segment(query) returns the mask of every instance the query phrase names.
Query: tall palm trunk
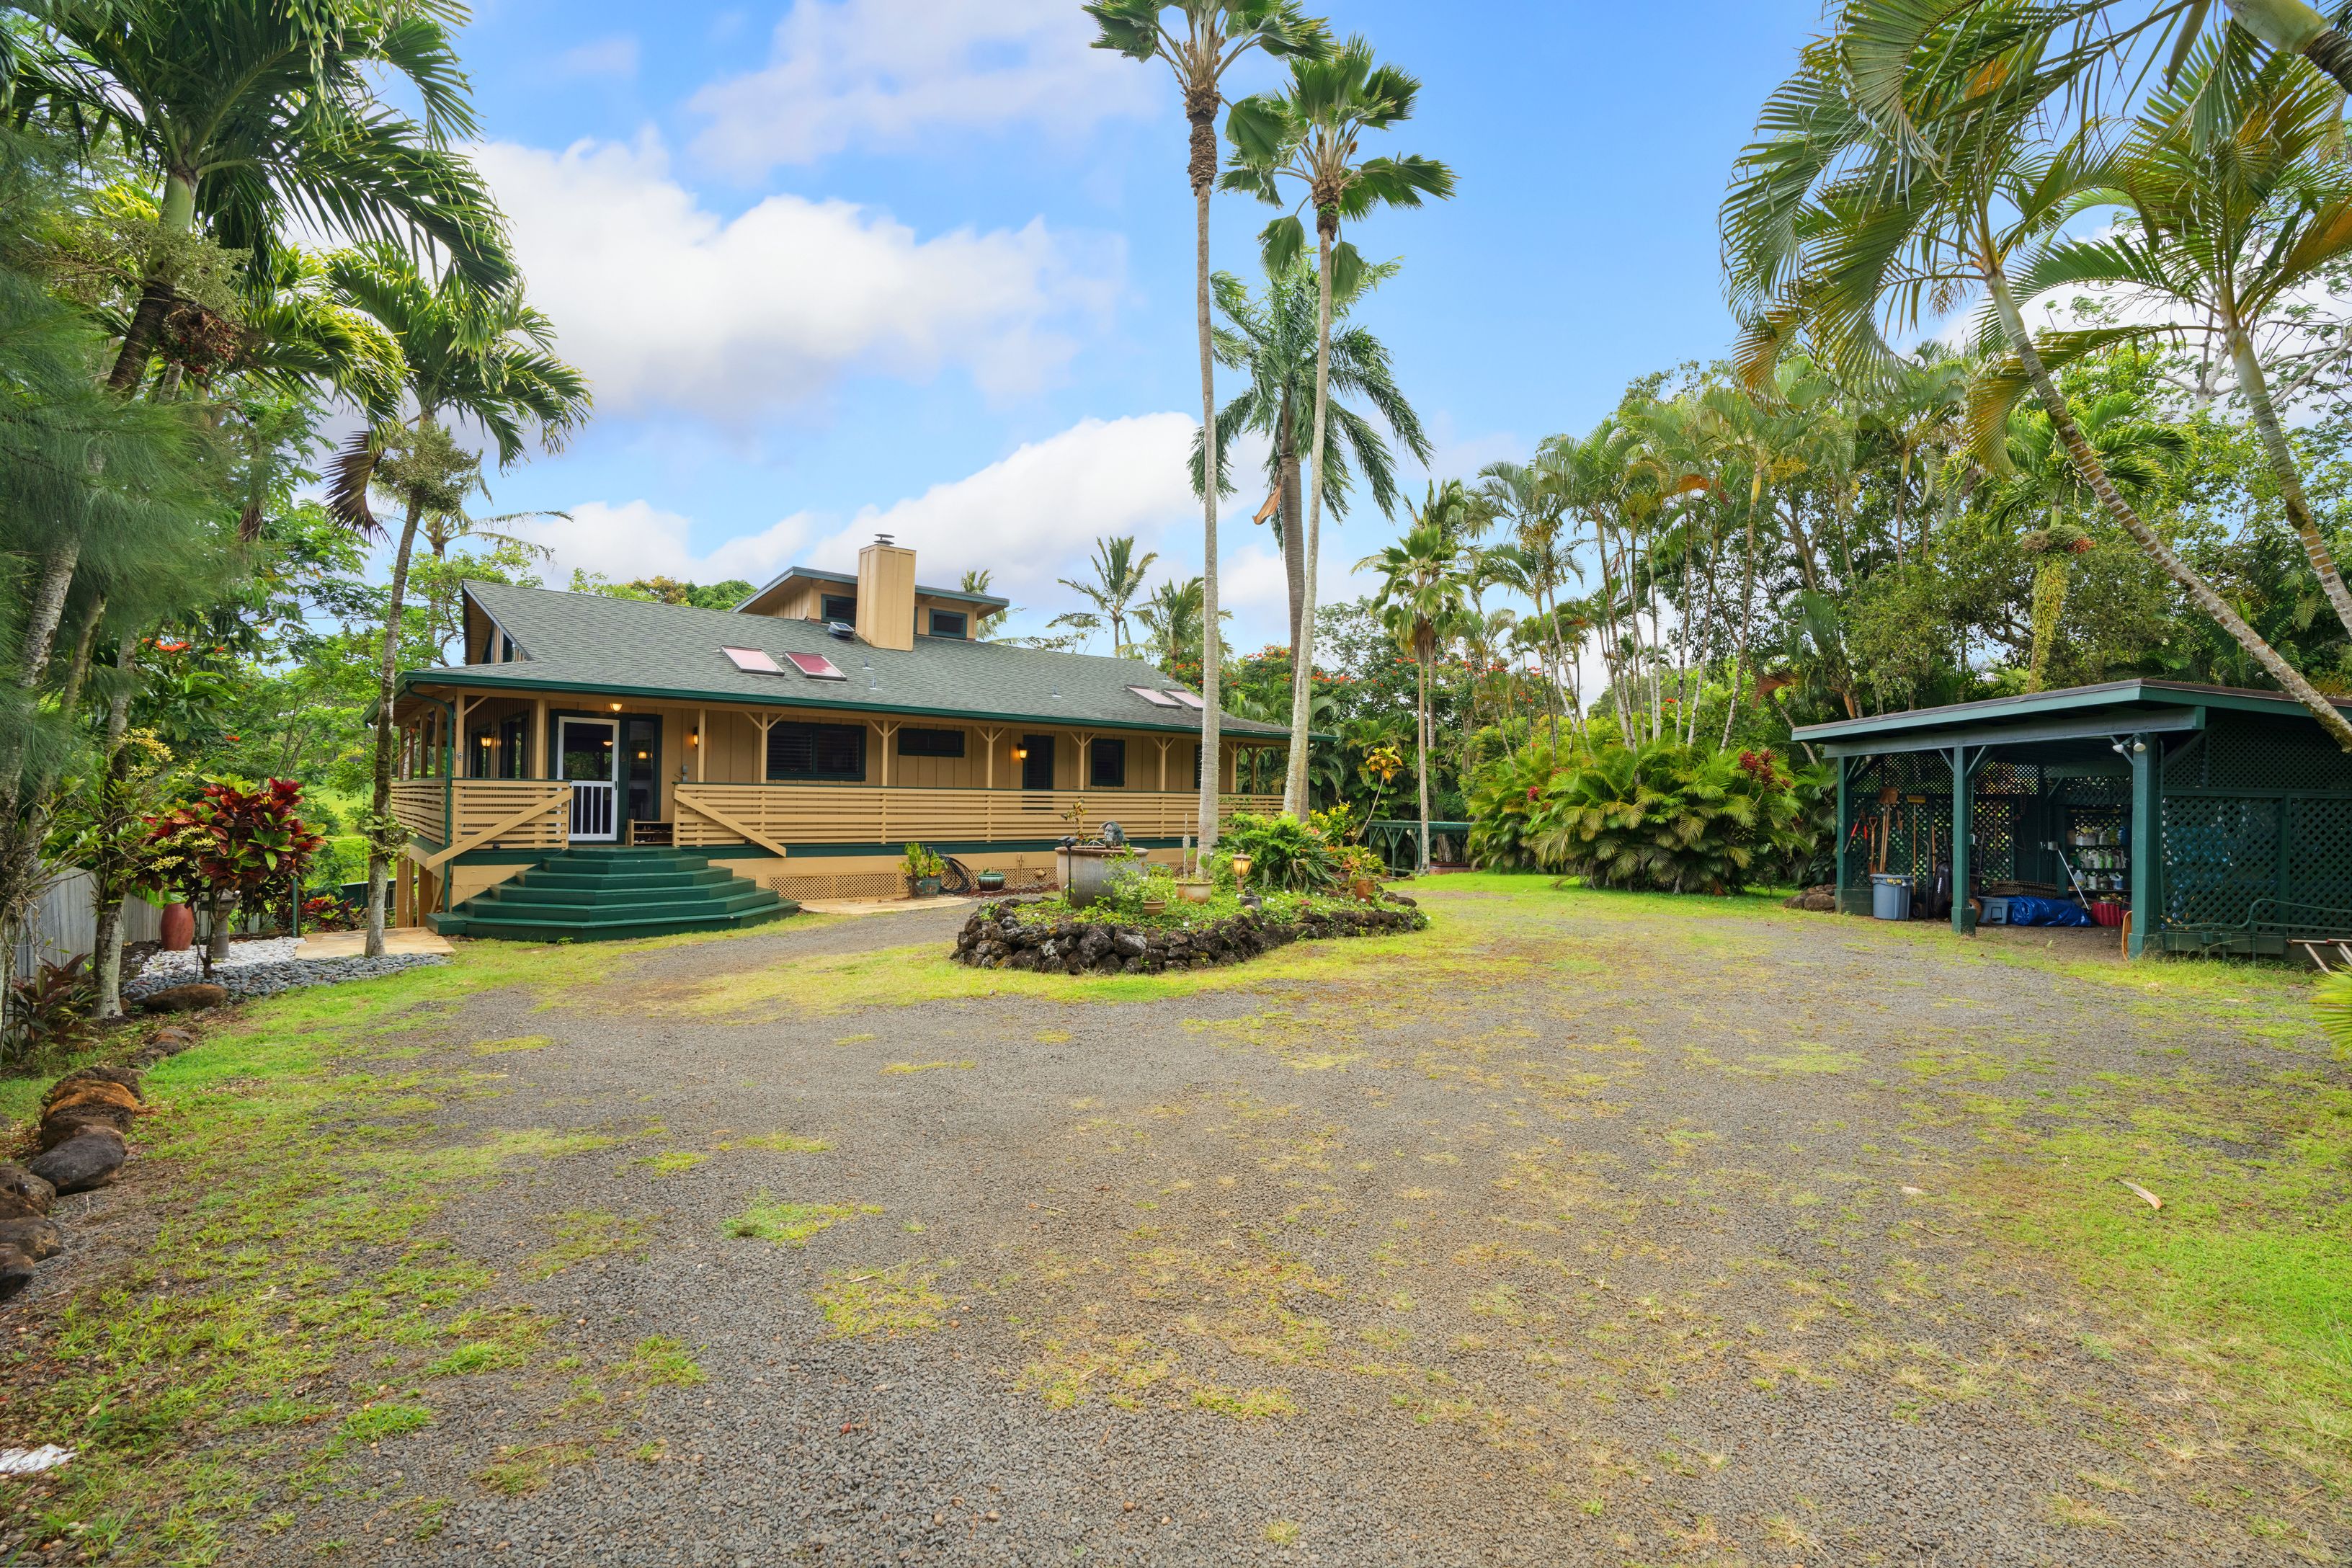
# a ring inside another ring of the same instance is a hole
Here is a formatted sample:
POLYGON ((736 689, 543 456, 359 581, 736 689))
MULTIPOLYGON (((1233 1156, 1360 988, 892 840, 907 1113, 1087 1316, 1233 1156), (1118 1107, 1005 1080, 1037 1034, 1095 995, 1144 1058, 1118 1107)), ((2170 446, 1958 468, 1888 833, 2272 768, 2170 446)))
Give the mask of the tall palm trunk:
MULTIPOLYGON (((108 384, 117 393, 128 394, 135 389, 144 375, 175 292, 163 272, 160 245, 143 285, 108 384)), ((167 175, 158 219, 159 238, 169 241, 186 236, 194 225, 194 176, 175 172, 167 175)))
POLYGON ((1320 512, 1324 495, 1328 419, 1329 342, 1332 315, 1332 248, 1339 228, 1337 212, 1326 207, 1318 213, 1318 335, 1309 489, 1305 547, 1302 648, 1294 661, 1291 741, 1285 782, 1284 812, 1303 820, 1307 809, 1307 770, 1311 721, 1312 667, 1312 628, 1317 599, 1320 512))
POLYGON ((1419 791, 1420 820, 1418 874, 1427 876, 1430 870, 1429 841, 1431 815, 1428 764, 1430 733, 1429 690, 1430 653, 1425 647, 1416 647, 1416 658, 1418 677, 1417 700, 1416 766, 1419 791))
POLYGON ((1306 594, 1306 548, 1301 469, 1296 430, 1297 411, 1291 397, 1286 393, 1280 415, 1276 513, 1281 528, 1289 616, 1289 644, 1294 668, 1305 655, 1303 606, 1306 594))
POLYGON ((1215 401, 1210 233, 1211 199, 1219 159, 1213 121, 1221 99, 1214 83, 1188 89, 1186 105, 1190 132, 1189 174, 1196 206, 1196 319, 1202 412, 1204 555, 1202 579, 1202 700, 1198 844, 1203 858, 1215 848, 1219 834, 1221 706, 1217 508, 1218 442, 1215 401))
POLYGON ((2296 461, 2280 424, 2265 375, 2249 334, 2233 321, 2229 328, 2230 345, 2240 382, 2289 520, 2298 534, 2325 594, 2347 630, 2352 630, 2352 591, 2347 589, 2336 559, 2311 510, 2296 461))
MULTIPOLYGON (((394 563, 380 662, 371 817, 379 829, 391 816, 393 772, 396 750, 394 714, 395 680, 405 586, 423 503, 421 494, 411 493, 394 563)), ((384 954, 389 857, 373 834, 369 847, 367 921, 364 956, 380 957, 384 954)))
MULTIPOLYGON (((2115 489, 2104 467, 2086 440, 2040 355, 1998 263, 1979 264, 2005 331, 2076 470, 2109 514, 2201 610, 2221 626, 2283 689, 2302 703, 2342 750, 2352 753, 2352 723, 2163 541, 2115 489)), ((1999 254, 1989 243, 1984 254, 1999 254)))
POLYGON ((1753 622, 1756 550, 1755 515, 1764 492, 1760 469, 1751 483, 1751 497, 1746 521, 1741 616, 1732 668, 1728 700, 1721 745, 1728 747, 1738 705, 1746 657, 1753 622))

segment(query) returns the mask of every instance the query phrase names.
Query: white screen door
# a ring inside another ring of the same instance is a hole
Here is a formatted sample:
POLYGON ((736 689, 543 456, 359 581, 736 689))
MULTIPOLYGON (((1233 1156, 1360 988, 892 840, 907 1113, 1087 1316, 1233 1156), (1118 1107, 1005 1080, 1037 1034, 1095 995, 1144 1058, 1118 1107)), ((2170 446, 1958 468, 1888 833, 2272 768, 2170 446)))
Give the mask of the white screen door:
POLYGON ((614 839, 618 744, 615 721, 567 718, 559 720, 559 777, 572 787, 571 838, 584 841, 611 841, 614 839))

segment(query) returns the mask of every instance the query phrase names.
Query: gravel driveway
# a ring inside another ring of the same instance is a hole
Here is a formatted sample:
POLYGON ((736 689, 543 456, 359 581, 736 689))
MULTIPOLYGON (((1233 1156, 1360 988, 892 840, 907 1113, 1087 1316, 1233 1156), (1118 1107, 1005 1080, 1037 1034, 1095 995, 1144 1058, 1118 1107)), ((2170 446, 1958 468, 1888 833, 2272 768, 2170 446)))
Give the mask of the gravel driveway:
POLYGON ((1246 980, 1161 1001, 894 1000, 815 1016, 708 1011, 730 981, 831 954, 948 943, 961 910, 879 917, 645 954, 554 1012, 491 993, 415 1030, 428 1055, 519 1036, 550 1042, 490 1057, 506 1092, 444 1110, 452 1134, 555 1128, 615 1139, 478 1189, 443 1219, 536 1335, 528 1363, 433 1384, 434 1425, 359 1455, 359 1477, 274 1535, 240 1538, 234 1560, 442 1564, 1208 1563, 2222 1564, 2352 1550, 2341 1516, 2300 1477, 2221 1434, 2200 1393, 2158 1363, 2111 1350, 2105 1319, 2043 1259, 1992 1243, 1959 1193, 2000 1150, 1998 1129, 1944 1089, 1941 1065, 2026 1059, 2048 1094, 2186 1049, 2215 1075, 2254 1070, 2260 1050, 2224 1020, 2125 1006, 2110 982, 2020 963, 1938 933, 1708 905, 1449 891, 1436 886, 1433 930, 1300 980, 1246 980))

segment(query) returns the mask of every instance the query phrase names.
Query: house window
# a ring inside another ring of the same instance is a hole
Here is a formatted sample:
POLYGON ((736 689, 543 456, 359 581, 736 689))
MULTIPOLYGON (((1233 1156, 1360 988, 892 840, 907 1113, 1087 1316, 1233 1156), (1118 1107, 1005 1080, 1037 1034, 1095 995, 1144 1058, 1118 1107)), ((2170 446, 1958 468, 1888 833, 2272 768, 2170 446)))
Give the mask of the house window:
POLYGON ((515 658, 514 645, 510 637, 501 633, 499 639, 498 663, 513 662, 515 658))
POLYGON ((768 738, 766 777, 772 781, 832 780, 864 781, 866 729, 862 726, 778 722, 771 727, 768 738))
POLYGON ((1089 788, 1125 788, 1127 742, 1123 739, 1097 738, 1089 745, 1089 788))
POLYGON ((930 613, 930 632, 933 637, 960 639, 967 638, 968 617, 964 613, 933 609, 930 613))
POLYGON ((821 612, 820 618, 829 622, 836 621, 854 624, 856 618, 856 602, 854 595, 821 595, 820 606, 821 612))
POLYGON ((525 716, 516 715, 504 720, 499 726, 499 745, 496 776, 502 779, 521 779, 529 776, 529 721, 525 716))
POLYGON ((959 730, 901 728, 898 737, 898 754, 903 757, 962 758, 965 754, 965 732, 959 730))

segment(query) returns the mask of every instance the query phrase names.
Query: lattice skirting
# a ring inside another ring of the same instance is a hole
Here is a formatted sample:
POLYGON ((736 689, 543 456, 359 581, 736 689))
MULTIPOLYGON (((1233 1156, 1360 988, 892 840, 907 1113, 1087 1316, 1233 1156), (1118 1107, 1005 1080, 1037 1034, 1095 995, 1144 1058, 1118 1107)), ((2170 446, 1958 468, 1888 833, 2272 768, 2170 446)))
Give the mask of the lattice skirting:
POLYGON ((800 874, 771 876, 761 879, 763 885, 783 897, 800 902, 827 900, 876 900, 907 896, 905 879, 896 873, 884 871, 816 875, 800 874))

